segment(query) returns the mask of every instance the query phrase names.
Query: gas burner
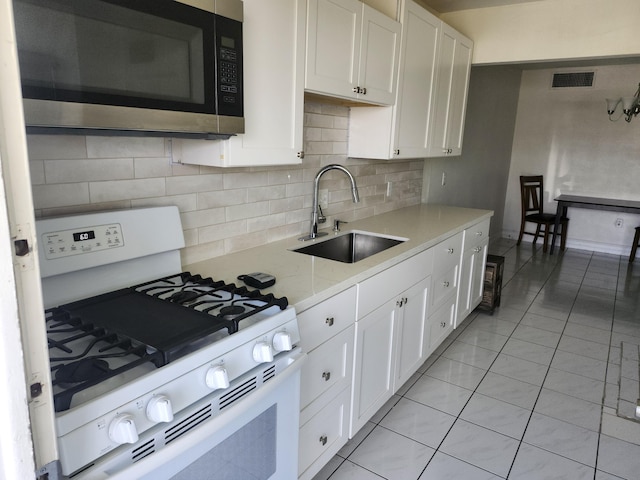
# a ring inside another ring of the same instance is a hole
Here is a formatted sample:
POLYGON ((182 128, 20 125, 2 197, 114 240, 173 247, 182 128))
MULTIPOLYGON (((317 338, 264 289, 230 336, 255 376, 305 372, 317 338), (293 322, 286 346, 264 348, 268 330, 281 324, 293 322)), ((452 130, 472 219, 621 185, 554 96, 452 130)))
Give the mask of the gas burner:
POLYGON ((245 312, 245 308, 240 305, 231 305, 220 308, 220 316, 226 320, 232 320, 243 314, 245 312))
POLYGON ((181 304, 187 304, 192 302, 203 294, 195 291, 182 290, 172 294, 168 299, 169 301, 181 304))
POLYGON ((98 379, 107 375, 110 371, 108 362, 104 360, 96 358, 85 358, 66 364, 55 371, 55 380, 57 384, 64 385, 70 385, 98 379))

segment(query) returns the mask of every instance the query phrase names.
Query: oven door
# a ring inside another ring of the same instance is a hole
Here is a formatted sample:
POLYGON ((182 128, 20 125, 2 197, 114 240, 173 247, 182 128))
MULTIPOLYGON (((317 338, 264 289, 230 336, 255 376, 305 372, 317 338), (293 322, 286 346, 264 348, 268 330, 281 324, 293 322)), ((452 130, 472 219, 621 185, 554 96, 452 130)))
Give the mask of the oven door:
POLYGON ((110 468, 93 467, 88 478, 130 480, 134 478, 149 480, 169 479, 176 480, 229 480, 246 479, 257 480, 296 479, 297 473, 300 383, 300 369, 306 355, 298 352, 288 367, 261 388, 233 406, 227 411, 176 440, 161 450, 125 468, 115 471, 110 468))

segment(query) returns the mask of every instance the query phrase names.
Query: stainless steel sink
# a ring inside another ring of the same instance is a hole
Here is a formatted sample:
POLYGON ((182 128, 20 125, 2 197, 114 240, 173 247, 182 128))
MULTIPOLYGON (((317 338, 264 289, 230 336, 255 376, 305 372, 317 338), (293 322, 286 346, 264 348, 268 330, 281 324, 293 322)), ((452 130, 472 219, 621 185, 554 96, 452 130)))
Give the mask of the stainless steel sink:
POLYGON ((367 232, 353 231, 326 240, 318 241, 312 244, 292 250, 296 252, 342 262, 347 263, 354 263, 399 244, 409 239, 408 238, 385 236, 367 232))

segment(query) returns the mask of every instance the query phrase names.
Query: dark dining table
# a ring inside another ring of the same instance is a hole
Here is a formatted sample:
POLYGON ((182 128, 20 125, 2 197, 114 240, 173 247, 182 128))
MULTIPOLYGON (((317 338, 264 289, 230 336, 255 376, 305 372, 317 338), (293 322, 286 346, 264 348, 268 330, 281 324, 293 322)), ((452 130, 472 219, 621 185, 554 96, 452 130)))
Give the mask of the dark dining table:
POLYGON ((567 211, 569 207, 590 209, 622 212, 640 214, 640 201, 584 196, 576 195, 562 194, 555 198, 557 202, 557 210, 554 229, 549 254, 553 253, 556 240, 556 233, 558 230, 561 218, 567 216, 567 211))

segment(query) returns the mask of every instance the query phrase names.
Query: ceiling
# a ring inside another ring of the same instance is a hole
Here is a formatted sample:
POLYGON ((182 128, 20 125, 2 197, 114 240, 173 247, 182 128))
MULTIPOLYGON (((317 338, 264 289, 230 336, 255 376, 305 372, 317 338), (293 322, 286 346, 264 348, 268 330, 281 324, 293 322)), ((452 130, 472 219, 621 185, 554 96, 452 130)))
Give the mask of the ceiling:
POLYGON ((443 13, 461 10, 509 5, 531 2, 536 1, 542 1, 540 0, 422 0, 423 3, 429 6, 438 12, 443 13))

